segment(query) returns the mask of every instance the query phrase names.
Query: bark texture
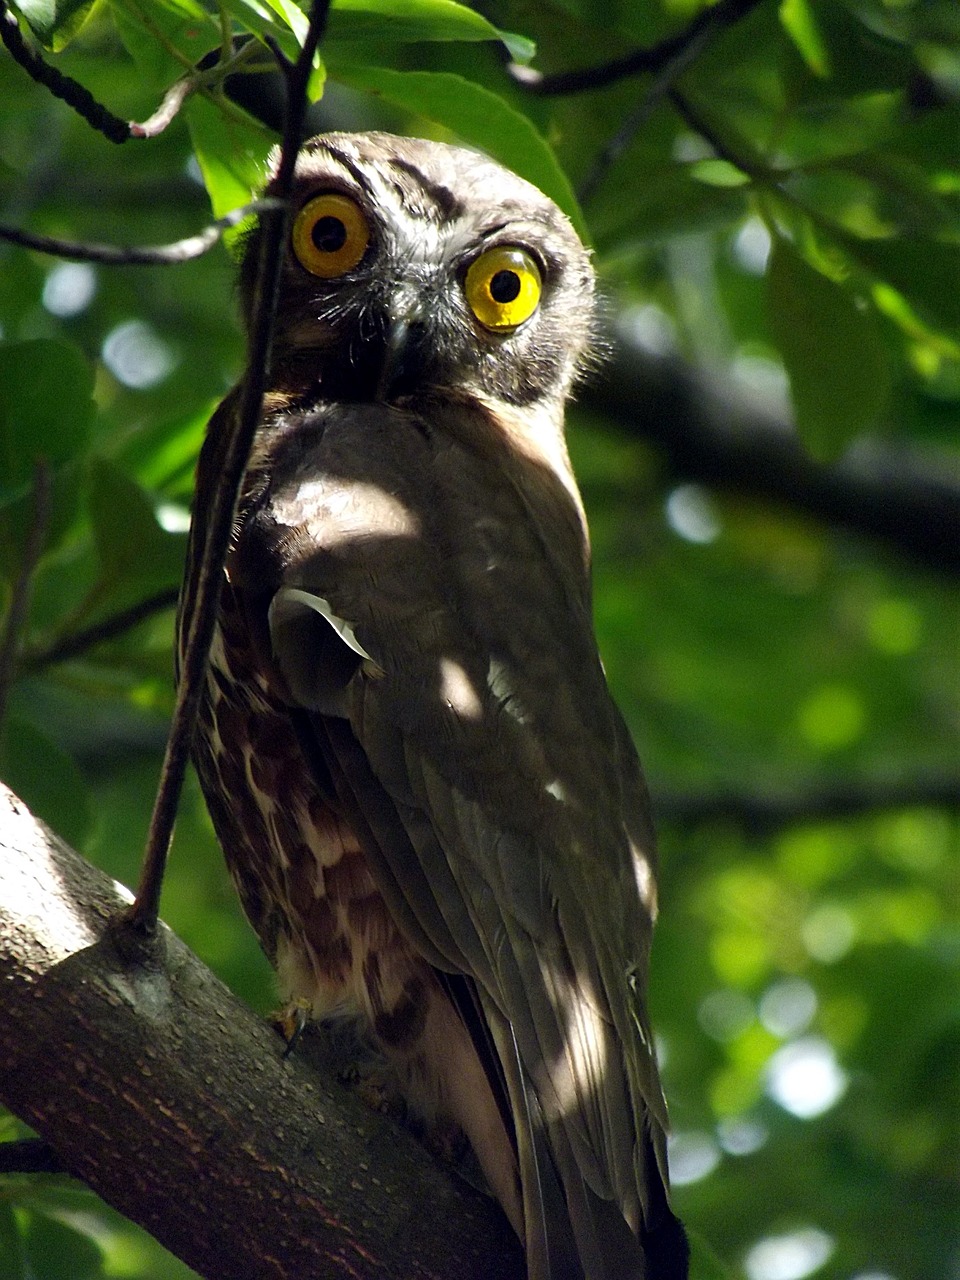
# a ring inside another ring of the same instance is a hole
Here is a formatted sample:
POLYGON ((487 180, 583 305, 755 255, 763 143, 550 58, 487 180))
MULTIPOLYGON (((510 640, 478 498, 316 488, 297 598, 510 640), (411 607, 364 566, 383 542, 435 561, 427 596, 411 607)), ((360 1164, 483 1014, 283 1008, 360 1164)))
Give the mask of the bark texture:
POLYGON ((0 1099, 54 1147, 64 1166, 207 1278, 323 1280, 327 1278, 518 1280, 524 1273, 520 1249, 498 1208, 438 1165, 416 1142, 298 1054, 284 1061, 282 1039, 243 1006, 165 926, 144 946, 117 922, 130 896, 55 837, 5 788, 0 787, 0 1099))

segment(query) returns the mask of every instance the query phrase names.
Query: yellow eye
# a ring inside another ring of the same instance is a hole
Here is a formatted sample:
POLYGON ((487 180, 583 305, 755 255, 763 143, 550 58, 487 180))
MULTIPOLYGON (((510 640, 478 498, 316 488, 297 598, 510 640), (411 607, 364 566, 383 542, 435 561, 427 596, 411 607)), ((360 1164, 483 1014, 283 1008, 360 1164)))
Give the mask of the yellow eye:
POLYGON ((292 232, 292 246, 298 260, 306 270, 319 277, 330 279, 342 276, 359 263, 365 252, 371 235, 367 221, 358 205, 351 198, 339 194, 329 193, 314 197, 305 204, 294 220, 292 232))
POLYGON ((504 246, 490 249, 475 260, 467 271, 464 284, 465 295, 474 315, 485 327, 495 330, 513 329, 531 317, 539 305, 542 288, 541 274, 535 260, 521 248, 504 246))

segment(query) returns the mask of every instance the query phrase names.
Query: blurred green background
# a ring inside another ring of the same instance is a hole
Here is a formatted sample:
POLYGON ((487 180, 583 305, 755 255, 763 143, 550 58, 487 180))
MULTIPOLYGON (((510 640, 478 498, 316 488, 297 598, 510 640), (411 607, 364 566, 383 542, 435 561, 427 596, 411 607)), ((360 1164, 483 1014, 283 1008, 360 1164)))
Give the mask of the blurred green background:
MULTIPOLYGON (((721 488, 668 461, 661 437, 690 429, 689 415, 663 396, 656 430, 629 409, 614 414, 596 387, 570 412, 569 440, 594 534, 597 631, 610 682, 636 738, 658 811, 663 865, 652 999, 674 1129, 671 1154, 676 1203, 694 1238, 694 1276, 763 1280, 953 1280, 960 1275, 960 666, 956 567, 960 528, 912 528, 913 556, 858 530, 854 512, 841 530, 769 495, 745 461, 721 488)), ((793 0, 749 6, 666 84, 635 76, 582 94, 536 96, 511 79, 492 26, 511 33, 510 52, 546 72, 593 64, 681 32, 701 9, 695 0, 562 0, 481 4, 484 20, 442 0, 355 0, 336 9, 322 52, 329 78, 313 127, 379 127, 482 146, 559 197, 590 234, 618 343, 666 382, 695 368, 705 414, 716 397, 732 406, 730 428, 763 420, 834 473, 878 473, 877 504, 915 472, 960 512, 960 8, 933 0, 793 0)), ((0 774, 59 832, 126 885, 135 883, 172 699, 170 590, 178 583, 196 454, 209 411, 239 373, 243 356, 228 249, 176 267, 96 267, 0 245, 0 603, 9 610, 32 520, 35 458, 51 464, 53 500, 6 700, 0 774), (141 622, 105 639, 103 628, 145 600, 158 604, 141 622)), ((160 136, 115 148, 1 53, 0 60, 0 221, 51 235, 124 244, 170 243, 247 199, 276 135, 210 83, 160 136)), ((232 0, 220 10, 196 0, 101 0, 93 5, 20 6, 58 65, 122 118, 146 119, 178 74, 218 45, 222 19, 234 32, 274 30, 294 50, 291 9, 232 0)), ((0 1278, 181 1277, 192 1273, 84 1190, 59 1179, 0 1179, 0 1278)), ((273 1005, 272 978, 235 900, 193 778, 184 799, 163 902, 163 917, 234 990, 265 1014, 273 1005)), ((263 74, 230 85, 258 117, 276 121, 276 83, 263 74)))

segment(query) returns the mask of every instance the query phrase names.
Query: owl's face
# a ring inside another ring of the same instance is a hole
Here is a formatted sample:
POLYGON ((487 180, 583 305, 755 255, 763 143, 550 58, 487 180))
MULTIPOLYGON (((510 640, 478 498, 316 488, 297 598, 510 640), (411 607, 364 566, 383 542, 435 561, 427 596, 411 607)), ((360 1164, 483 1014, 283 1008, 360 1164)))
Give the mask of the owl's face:
MULTIPOLYGON (((547 401, 560 405, 585 358, 594 321, 594 279, 588 256, 564 214, 535 187, 479 154, 442 144, 370 133, 320 135, 304 145, 297 163, 291 233, 282 280, 276 330, 275 369, 288 391, 336 400, 399 400, 422 389, 453 388, 521 406, 547 401)), ((241 280, 248 313, 252 302, 258 238, 255 232, 248 243, 241 280)))

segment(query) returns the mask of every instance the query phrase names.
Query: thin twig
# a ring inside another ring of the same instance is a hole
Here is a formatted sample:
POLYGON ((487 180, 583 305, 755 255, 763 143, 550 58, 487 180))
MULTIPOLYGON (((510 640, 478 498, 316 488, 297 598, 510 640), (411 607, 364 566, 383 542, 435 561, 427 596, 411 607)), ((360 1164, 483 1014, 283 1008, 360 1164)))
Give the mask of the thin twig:
POLYGON ((102 620, 67 635, 46 648, 24 654, 19 664, 19 671, 34 674, 51 666, 74 659, 98 645, 124 634, 140 623, 160 612, 175 607, 178 597, 178 588, 170 586, 141 601, 102 620))
POLYGON ((130 122, 130 136, 142 138, 150 138, 155 137, 165 130, 177 115, 189 95, 201 86, 201 80, 196 74, 187 74, 179 79, 168 89, 156 111, 144 122, 130 122))
POLYGON ((787 171, 780 171, 765 165, 756 157, 747 156, 744 151, 735 149, 728 139, 723 138, 693 103, 676 85, 671 85, 667 95, 674 108, 691 130, 706 141, 717 157, 726 161, 745 175, 753 180, 778 182, 789 176, 787 171))
POLYGON ((43 61, 39 54, 30 48, 24 39, 15 16, 8 8, 4 0, 0 0, 0 37, 13 58, 33 80, 47 88, 54 96, 62 100, 99 132, 110 141, 119 144, 134 136, 129 123, 116 116, 94 98, 84 86, 43 61))
MULTIPOLYGON (((718 29, 717 20, 703 21, 708 15, 714 14, 723 6, 719 4, 705 11, 688 28, 682 40, 674 42, 673 52, 659 63, 655 77, 635 108, 627 115, 622 125, 604 147, 581 186, 577 196, 585 206, 594 195, 606 175, 630 144, 662 99, 670 93, 675 82, 699 55, 718 29)), ((721 26, 734 20, 729 14, 721 26)), ((749 0, 747 7, 752 7, 758 0, 749 0)), ((740 0, 739 7, 743 11, 745 0, 740 0)))
POLYGON ((66 259, 92 262, 104 265, 175 265, 203 255, 219 240, 224 231, 236 225, 248 216, 278 209, 278 201, 272 198, 263 198, 249 203, 224 215, 198 233, 167 245, 151 246, 125 246, 69 241, 0 225, 0 239, 31 249, 66 259))
POLYGON ((50 496, 51 478, 49 464, 41 458, 35 465, 33 488, 33 507, 17 578, 14 584, 0 648, 0 726, 3 722, 10 691, 14 679, 18 644, 28 615, 33 576, 42 551, 50 514, 50 496))
POLYGON ((221 17, 225 22, 222 47, 219 52, 202 59, 199 64, 177 80, 167 91, 158 109, 144 122, 130 122, 131 135, 138 137, 156 137, 166 129, 177 116, 187 98, 194 92, 207 92, 220 86, 229 76, 251 70, 249 64, 260 44, 251 38, 242 42, 234 50, 229 37, 229 24, 221 8, 221 17))
POLYGON ((195 727, 219 603, 223 568, 240 488, 270 375, 273 331, 288 219, 287 207, 305 118, 307 88, 315 53, 326 25, 330 0, 313 0, 309 25, 299 56, 292 64, 275 45, 271 44, 286 87, 286 108, 280 160, 273 188, 284 207, 264 217, 255 306, 242 396, 213 503, 198 576, 194 610, 189 626, 173 717, 152 817, 137 896, 128 920, 140 933, 151 934, 156 929, 162 880, 195 727))
POLYGON ((676 60, 684 58, 688 47, 694 46, 699 50, 704 40, 715 32, 740 20, 759 4, 762 0, 720 0, 716 4, 701 11, 683 31, 653 46, 642 48, 598 66, 546 75, 517 64, 510 64, 508 70, 513 79, 531 92, 545 96, 574 94, 604 87, 639 74, 659 72, 676 60))

